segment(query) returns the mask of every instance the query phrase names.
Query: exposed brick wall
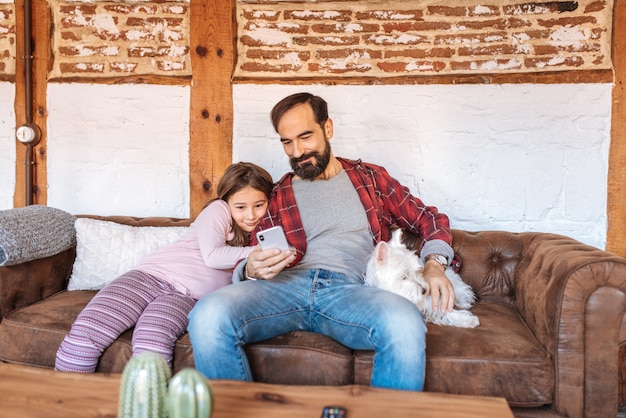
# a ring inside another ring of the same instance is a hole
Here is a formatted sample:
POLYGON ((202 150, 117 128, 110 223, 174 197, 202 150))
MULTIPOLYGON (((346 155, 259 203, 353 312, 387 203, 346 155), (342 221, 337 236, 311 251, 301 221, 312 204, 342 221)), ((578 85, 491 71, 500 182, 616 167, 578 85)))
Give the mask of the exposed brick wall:
POLYGON ((16 44, 15 25, 15 17, 14 4, 0 4, 0 74, 15 75, 16 44))
POLYGON ((401 1, 379 0, 320 0, 315 3, 274 0, 237 0, 237 9, 239 58, 235 72, 239 77, 331 77, 335 76, 392 77, 418 75, 586 70, 611 68, 611 32, 613 1, 593 0, 537 2, 502 0, 405 0, 401 1))
MULTIPOLYGON (((492 0, 486 3, 478 0, 318 0, 314 2, 271 0, 236 0, 238 58, 234 75, 241 78, 376 77, 398 77, 416 75, 435 75, 590 70, 611 68, 611 33, 613 0, 595 0, 532 2, 517 0, 492 0)), ((111 77, 147 75, 191 76, 190 52, 189 1, 165 2, 144 1, 92 2, 51 0, 50 4, 54 28, 52 47, 54 59, 49 78, 111 77)), ((0 3, 0 74, 15 74, 15 12, 13 3, 0 3)))
POLYGON ((51 5, 55 30, 53 39, 54 63, 50 74, 51 78, 80 77, 114 77, 128 75, 154 75, 187 76, 191 74, 188 39, 189 35, 189 2, 70 2, 53 0, 51 5))

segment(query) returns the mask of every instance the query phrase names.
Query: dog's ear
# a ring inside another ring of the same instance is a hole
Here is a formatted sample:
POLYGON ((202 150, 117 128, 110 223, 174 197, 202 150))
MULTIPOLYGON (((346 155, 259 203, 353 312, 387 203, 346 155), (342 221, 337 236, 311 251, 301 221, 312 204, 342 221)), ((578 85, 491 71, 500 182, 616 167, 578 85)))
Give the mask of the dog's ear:
POLYGON ((399 229, 394 230, 392 234, 391 240, 389 241, 390 245, 398 247, 402 246, 402 237, 403 233, 402 229, 398 228, 399 229))
POLYGON ((389 247, 387 243, 383 241, 382 241, 377 244, 377 245, 375 249, 375 253, 376 259, 377 264, 381 264, 383 262, 388 258, 389 252, 389 247))

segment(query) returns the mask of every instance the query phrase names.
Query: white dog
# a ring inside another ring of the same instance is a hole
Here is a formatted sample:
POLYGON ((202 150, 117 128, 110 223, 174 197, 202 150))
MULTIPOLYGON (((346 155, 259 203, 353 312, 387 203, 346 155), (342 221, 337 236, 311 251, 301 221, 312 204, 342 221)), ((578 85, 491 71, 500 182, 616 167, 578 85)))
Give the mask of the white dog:
POLYGON ((393 232, 390 242, 380 242, 376 247, 368 263, 365 280, 366 284, 399 294, 414 303, 423 314, 426 321, 436 324, 468 328, 479 326, 479 319, 468 310, 475 300, 475 295, 470 286, 463 282, 460 276, 450 268, 446 269, 445 273, 452 283, 455 291, 455 307, 460 308, 449 312, 435 312, 432 308, 432 300, 427 283, 423 277, 424 266, 419 257, 402 243, 402 230, 398 229, 393 232))

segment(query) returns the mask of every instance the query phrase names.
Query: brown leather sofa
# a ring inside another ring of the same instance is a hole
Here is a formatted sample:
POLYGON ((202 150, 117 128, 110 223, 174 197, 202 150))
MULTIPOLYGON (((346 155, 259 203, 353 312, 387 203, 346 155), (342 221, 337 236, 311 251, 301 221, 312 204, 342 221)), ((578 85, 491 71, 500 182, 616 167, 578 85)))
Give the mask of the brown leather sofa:
MULTIPOLYGON (((626 260, 566 237, 547 233, 471 232, 454 230, 453 247, 463 260, 460 274, 474 289, 479 299, 473 308, 481 323, 476 329, 466 329, 429 325, 427 337, 427 365, 425 390, 458 394, 505 397, 517 417, 616 417, 623 404, 626 342, 626 260)), ((70 291, 66 289, 76 251, 72 248, 54 256, 0 269, 0 360, 52 369, 57 348, 77 315, 95 293, 91 291, 70 291)), ((262 382, 307 385, 369 385, 373 352, 351 350, 326 337, 306 332, 294 332, 246 347, 255 379, 262 382)), ((131 355, 129 330, 102 355, 98 372, 120 372, 131 355)), ((96 218, 136 226, 181 226, 190 224, 188 219, 117 217, 96 218)), ((188 334, 179 339, 175 352, 174 371, 194 364, 188 334)))

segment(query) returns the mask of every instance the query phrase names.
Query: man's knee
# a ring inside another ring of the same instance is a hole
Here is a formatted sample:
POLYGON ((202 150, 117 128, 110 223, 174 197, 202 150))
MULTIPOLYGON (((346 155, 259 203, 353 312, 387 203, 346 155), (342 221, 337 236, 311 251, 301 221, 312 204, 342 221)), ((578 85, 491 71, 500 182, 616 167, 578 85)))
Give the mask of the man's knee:
POLYGON ((188 315, 189 322, 188 327, 190 333, 198 332, 199 333, 218 327, 221 321, 229 316, 229 311, 230 305, 224 302, 224 300, 211 294, 209 294, 197 302, 188 315))

